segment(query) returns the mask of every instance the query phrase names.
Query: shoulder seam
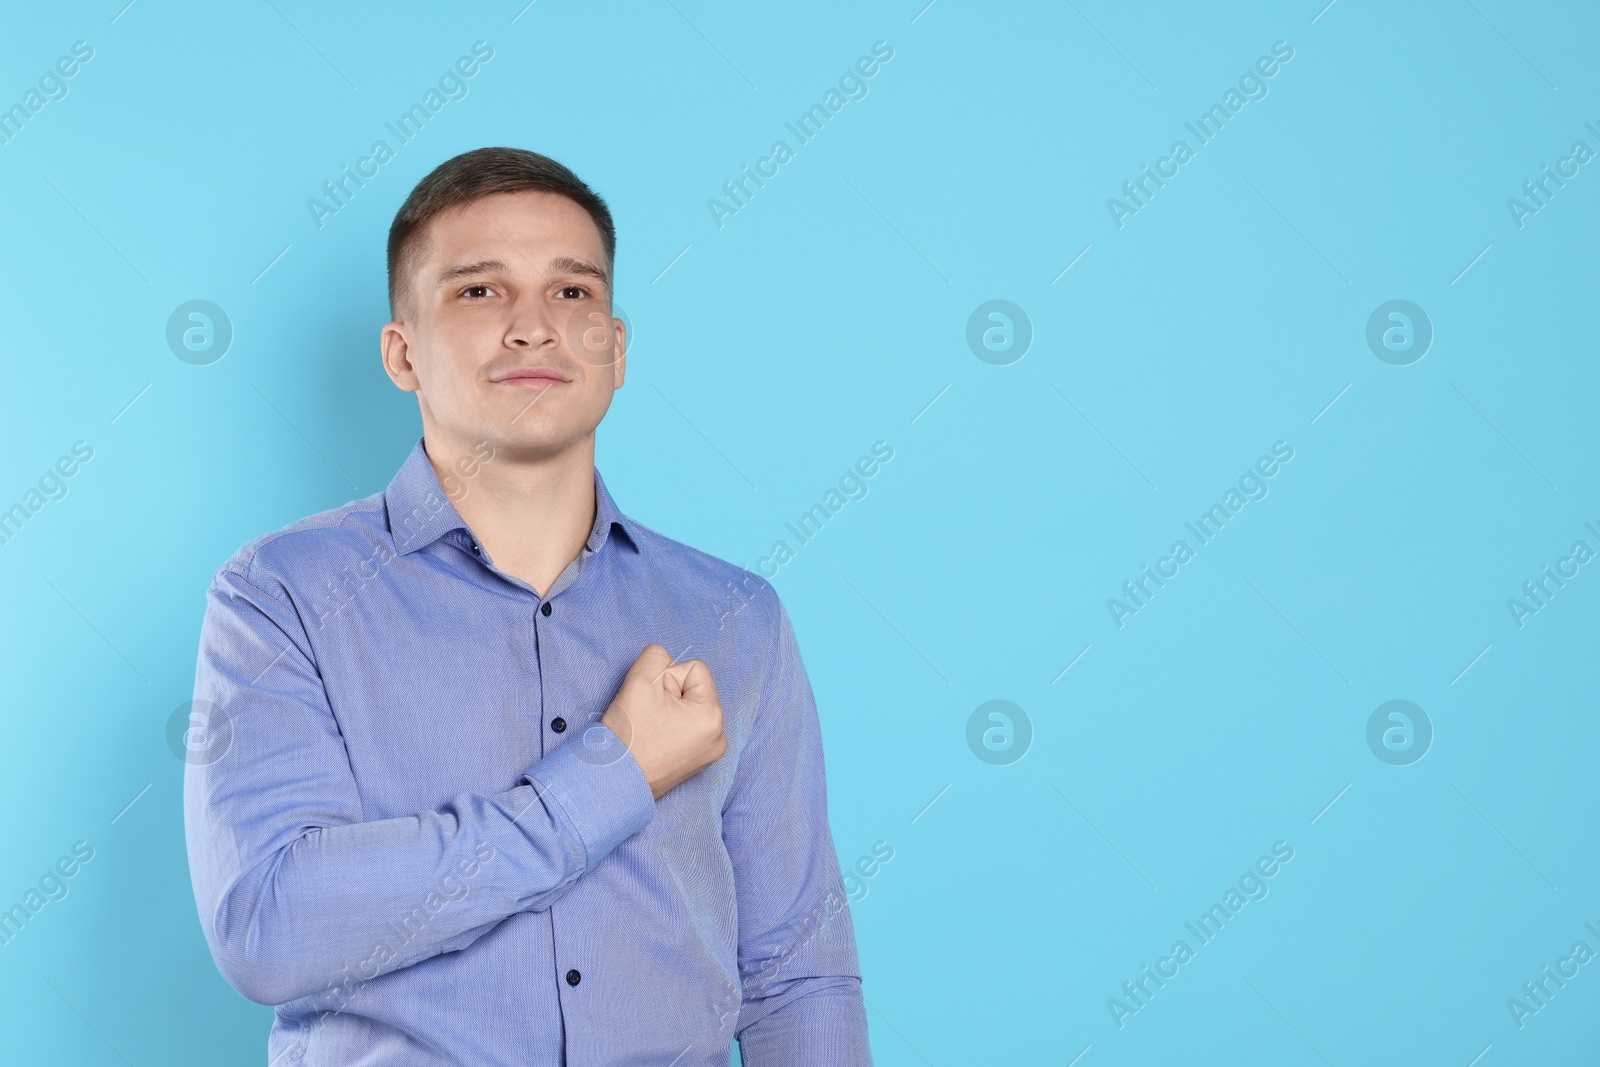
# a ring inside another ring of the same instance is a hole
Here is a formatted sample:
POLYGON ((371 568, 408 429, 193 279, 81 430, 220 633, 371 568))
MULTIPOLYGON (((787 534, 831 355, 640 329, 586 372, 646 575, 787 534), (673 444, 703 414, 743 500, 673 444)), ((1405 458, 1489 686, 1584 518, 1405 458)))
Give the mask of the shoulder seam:
POLYGON ((233 575, 250 588, 265 597, 293 611, 293 605, 286 599, 266 588, 250 576, 248 572, 252 567, 255 555, 253 552, 250 558, 241 568, 226 564, 218 572, 233 575))
MULTIPOLYGON (((290 529, 295 523, 253 539, 256 543, 249 556, 241 561, 242 571, 253 571, 257 557, 261 551, 284 537, 299 533, 342 528, 352 516, 366 511, 344 510, 336 521, 319 526, 290 529)), ((381 512, 382 508, 381 502, 379 507, 368 510, 381 512)), ((307 516, 295 522, 302 522, 311 517, 307 516)), ((251 585, 257 584, 252 580, 251 585)))
MULTIPOLYGON (((308 628, 300 611, 292 602, 275 594, 235 567, 224 565, 217 575, 228 574, 236 578, 247 587, 267 600, 280 606, 286 614, 294 620, 294 625, 299 634, 299 639, 278 619, 266 616, 274 626, 279 629, 321 679, 322 668, 318 661, 308 628)), ((324 699, 327 696, 324 682, 324 699)))

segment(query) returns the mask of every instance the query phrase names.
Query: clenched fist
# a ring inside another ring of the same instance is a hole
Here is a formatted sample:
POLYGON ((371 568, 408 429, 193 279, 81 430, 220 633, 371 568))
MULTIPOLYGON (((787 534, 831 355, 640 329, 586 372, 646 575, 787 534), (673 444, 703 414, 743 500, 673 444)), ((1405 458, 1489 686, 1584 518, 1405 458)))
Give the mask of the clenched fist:
POLYGON ((599 721, 626 745, 643 771, 656 800, 721 757, 727 749, 722 708, 710 670, 702 660, 688 660, 675 663, 665 647, 652 643, 644 648, 627 673, 612 703, 599 721))

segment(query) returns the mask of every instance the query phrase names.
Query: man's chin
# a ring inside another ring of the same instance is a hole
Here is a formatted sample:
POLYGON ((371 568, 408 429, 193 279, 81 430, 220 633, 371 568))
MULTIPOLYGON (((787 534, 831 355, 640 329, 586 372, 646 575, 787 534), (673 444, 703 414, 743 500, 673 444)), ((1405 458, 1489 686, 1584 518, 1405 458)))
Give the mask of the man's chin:
POLYGON ((592 439, 592 433, 575 433, 565 427, 532 425, 487 431, 482 438, 495 457, 515 462, 538 462, 551 460, 581 448, 592 439))

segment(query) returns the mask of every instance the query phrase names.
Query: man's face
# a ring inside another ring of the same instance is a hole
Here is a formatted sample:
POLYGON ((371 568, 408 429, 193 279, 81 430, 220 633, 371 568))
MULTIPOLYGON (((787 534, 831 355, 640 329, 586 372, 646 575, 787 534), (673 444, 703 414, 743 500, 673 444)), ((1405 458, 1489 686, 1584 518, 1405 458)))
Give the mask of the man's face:
POLYGON ((611 286, 599 232, 588 214, 574 202, 557 194, 531 191, 490 195, 436 216, 422 230, 422 257, 407 282, 410 295, 396 311, 405 318, 386 324, 381 338, 386 369, 399 388, 418 393, 426 436, 464 454, 485 441, 501 452, 530 459, 557 455, 591 437, 624 379, 626 339, 622 322, 611 317, 611 286), (534 371, 556 377, 524 377, 534 371))

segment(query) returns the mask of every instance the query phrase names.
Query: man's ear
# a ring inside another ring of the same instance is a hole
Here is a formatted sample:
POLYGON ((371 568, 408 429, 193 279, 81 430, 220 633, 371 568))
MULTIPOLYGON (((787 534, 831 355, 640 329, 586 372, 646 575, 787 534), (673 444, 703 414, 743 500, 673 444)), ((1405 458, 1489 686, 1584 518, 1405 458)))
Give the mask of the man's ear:
POLYGON ((410 327, 397 319, 384 324, 380 334, 380 350, 385 371, 398 388, 407 392, 417 392, 420 388, 420 380, 412 361, 409 337, 410 327))
POLYGON ((613 318, 613 326, 615 338, 616 357, 613 363, 613 389, 620 388, 624 385, 627 341, 626 328, 621 319, 613 318))

